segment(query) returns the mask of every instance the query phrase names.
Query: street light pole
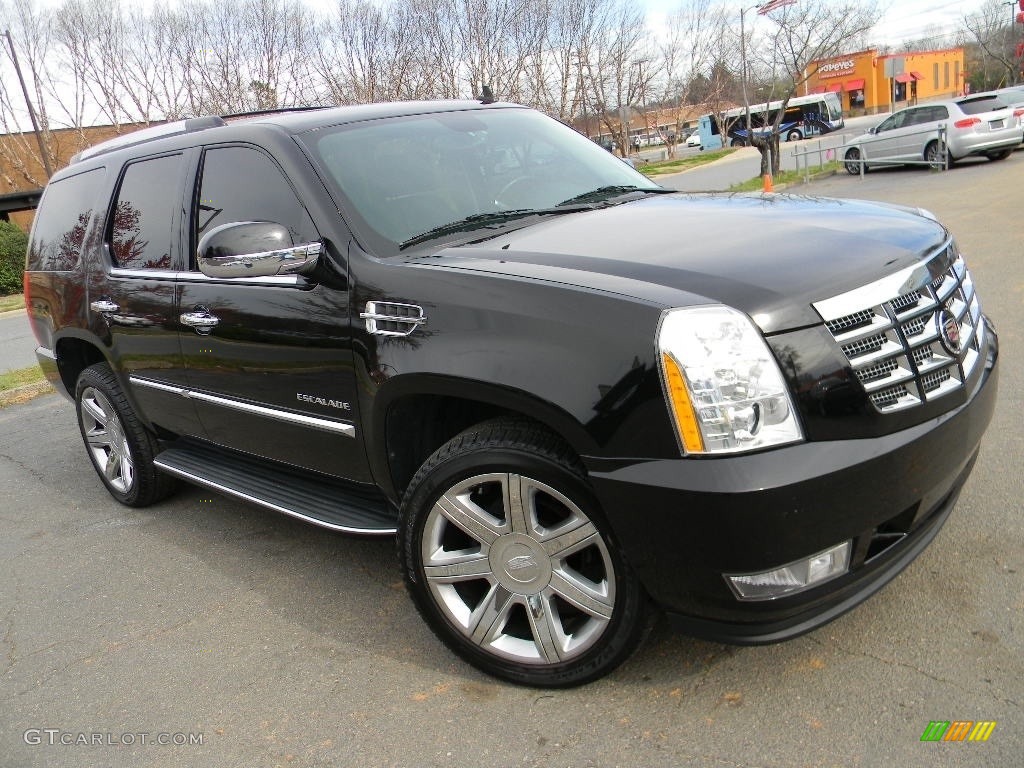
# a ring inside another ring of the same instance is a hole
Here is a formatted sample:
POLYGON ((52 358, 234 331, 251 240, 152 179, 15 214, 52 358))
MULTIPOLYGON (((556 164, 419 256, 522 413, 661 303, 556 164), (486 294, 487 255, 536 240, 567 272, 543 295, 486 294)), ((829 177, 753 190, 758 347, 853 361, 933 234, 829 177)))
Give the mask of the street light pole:
POLYGON ((40 152, 41 160, 48 179, 52 176, 52 170, 48 153, 43 142, 34 108, 31 102, 27 88, 16 53, 12 38, 9 29, 4 32, 10 51, 13 64, 21 86, 33 129, 40 152))
MULTIPOLYGON (((1016 19, 1014 8, 1017 4, 1017 0, 1008 0, 1000 4, 1011 7, 1011 17, 1007 45, 1008 51, 1012 45, 1013 32, 1016 19)), ((1015 78, 1012 63, 1008 68, 1006 86, 1014 85, 1015 78)))

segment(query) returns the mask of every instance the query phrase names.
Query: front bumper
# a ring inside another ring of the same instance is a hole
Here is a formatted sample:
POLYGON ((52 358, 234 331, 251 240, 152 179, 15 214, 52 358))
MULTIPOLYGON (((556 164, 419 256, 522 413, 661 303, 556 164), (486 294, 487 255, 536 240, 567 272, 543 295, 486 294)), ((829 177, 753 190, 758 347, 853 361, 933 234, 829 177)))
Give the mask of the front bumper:
POLYGON ((594 487, 621 547, 652 598, 668 611, 673 621, 695 636, 746 644, 774 642, 803 634, 841 615, 883 587, 927 547, 949 515, 977 457, 979 444, 994 411, 997 391, 997 339, 990 332, 984 369, 965 404, 928 422, 885 436, 868 439, 806 443, 744 456, 707 459, 641 460, 585 459, 594 487), (849 539, 854 544, 848 573, 795 595, 765 601, 740 602, 729 588, 722 574, 766 571, 816 553, 849 539))

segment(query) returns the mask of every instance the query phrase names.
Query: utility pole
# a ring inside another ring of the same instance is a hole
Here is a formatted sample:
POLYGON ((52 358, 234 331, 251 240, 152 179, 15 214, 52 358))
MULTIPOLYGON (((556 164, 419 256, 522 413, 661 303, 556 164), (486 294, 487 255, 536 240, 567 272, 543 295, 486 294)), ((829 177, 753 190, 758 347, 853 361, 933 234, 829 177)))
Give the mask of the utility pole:
POLYGON ((8 28, 4 33, 7 40, 11 56, 22 90, 39 149, 42 162, 48 180, 53 174, 48 153, 42 138, 37 119, 20 66, 16 53, 12 37, 8 28))

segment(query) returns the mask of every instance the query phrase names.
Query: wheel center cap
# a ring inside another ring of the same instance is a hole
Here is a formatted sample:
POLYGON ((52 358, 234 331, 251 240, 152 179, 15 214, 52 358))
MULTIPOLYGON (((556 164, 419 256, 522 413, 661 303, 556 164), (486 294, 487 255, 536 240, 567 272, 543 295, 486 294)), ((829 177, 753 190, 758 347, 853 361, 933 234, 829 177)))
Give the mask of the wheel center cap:
POLYGON ((550 560, 539 543, 530 537, 519 534, 509 534, 501 537, 491 545, 489 557, 492 571, 502 585, 512 592, 520 594, 535 594, 548 584, 551 574, 550 560))
MULTIPOLYGON (((522 553, 513 555, 506 560, 504 568, 510 578, 521 583, 528 583, 534 580, 539 575, 540 569, 539 563, 533 554, 527 548, 522 547, 522 553)), ((517 551, 519 548, 511 548, 517 551)))

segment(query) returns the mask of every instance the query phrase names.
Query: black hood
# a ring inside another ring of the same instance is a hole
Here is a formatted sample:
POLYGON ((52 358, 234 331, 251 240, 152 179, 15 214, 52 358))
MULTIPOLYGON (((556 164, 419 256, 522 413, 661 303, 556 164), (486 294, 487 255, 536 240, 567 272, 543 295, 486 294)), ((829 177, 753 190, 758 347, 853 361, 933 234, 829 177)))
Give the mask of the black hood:
POLYGON ((648 198, 599 210, 558 216, 477 244, 449 247, 434 253, 430 261, 436 266, 475 270, 554 281, 625 294, 668 306, 713 302, 726 304, 749 313, 766 333, 776 332, 821 322, 810 302, 839 294, 914 264, 945 242, 949 235, 939 223, 911 209, 859 201, 779 195, 679 195, 648 198))

